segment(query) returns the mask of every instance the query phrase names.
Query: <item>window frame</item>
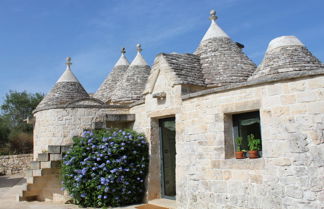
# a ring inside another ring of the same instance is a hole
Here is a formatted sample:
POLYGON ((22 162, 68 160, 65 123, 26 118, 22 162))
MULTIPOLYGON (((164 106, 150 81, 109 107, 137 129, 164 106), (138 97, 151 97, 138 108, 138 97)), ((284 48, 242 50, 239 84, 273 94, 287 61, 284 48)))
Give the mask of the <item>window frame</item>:
MULTIPOLYGON (((261 139, 261 150, 259 151, 262 151, 262 131, 260 115, 260 111, 258 110, 255 111, 247 112, 244 113, 232 114, 232 124, 233 138, 234 152, 236 152, 236 143, 235 138, 241 136, 241 130, 240 132, 241 127, 239 123, 240 123, 241 120, 248 119, 253 119, 257 118, 259 121, 259 126, 258 128, 260 133, 260 137, 257 137, 261 139)), ((248 143, 246 140, 245 143, 248 143)), ((262 157, 261 154, 260 157, 262 157)))

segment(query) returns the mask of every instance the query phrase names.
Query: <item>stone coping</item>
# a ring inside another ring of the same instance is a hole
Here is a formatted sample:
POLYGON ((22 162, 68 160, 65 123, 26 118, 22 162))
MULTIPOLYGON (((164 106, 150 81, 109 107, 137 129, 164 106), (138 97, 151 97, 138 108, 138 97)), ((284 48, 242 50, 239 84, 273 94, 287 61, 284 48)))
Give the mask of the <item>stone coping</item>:
POLYGON ((17 157, 19 158, 24 157, 30 157, 31 156, 32 158, 33 154, 34 153, 31 153, 27 154, 22 154, 8 155, 0 155, 0 159, 7 159, 17 157))
POLYGON ((106 121, 109 122, 131 122, 135 121, 135 114, 106 114, 106 121))
POLYGON ((131 107, 129 108, 140 105, 145 104, 145 100, 144 99, 140 99, 142 100, 139 100, 128 105, 130 106, 127 107, 131 107))
POLYGON ((55 105, 42 108, 40 108, 38 109, 33 111, 33 115, 34 114, 41 111, 53 109, 66 109, 83 108, 87 108, 92 109, 90 108, 105 109, 118 109, 129 108, 129 106, 127 105, 106 105, 108 104, 100 105, 79 105, 75 104, 77 105, 68 105, 70 106, 64 105, 55 105))
POLYGON ((315 69, 317 70, 305 71, 300 71, 288 72, 280 74, 271 75, 260 77, 256 79, 240 83, 235 83, 228 85, 225 86, 212 88, 193 93, 190 93, 182 96, 182 100, 187 100, 193 98, 202 96, 215 93, 233 90, 240 88, 249 87, 264 84, 280 81, 288 80, 293 79, 298 79, 300 78, 313 76, 324 75, 324 65, 323 68, 315 69))

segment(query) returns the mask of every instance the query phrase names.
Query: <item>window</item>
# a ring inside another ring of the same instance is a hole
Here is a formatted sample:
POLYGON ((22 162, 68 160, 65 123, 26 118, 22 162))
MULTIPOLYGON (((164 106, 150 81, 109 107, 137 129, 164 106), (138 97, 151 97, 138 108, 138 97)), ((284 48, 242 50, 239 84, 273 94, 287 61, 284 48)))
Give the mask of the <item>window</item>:
MULTIPOLYGON (((251 136, 252 133, 255 139, 261 139, 261 143, 262 141, 261 135, 260 116, 259 111, 254 111, 256 112, 252 112, 239 114, 232 115, 234 138, 235 140, 238 137, 242 137, 242 141, 241 150, 244 150, 248 151, 249 150, 248 141, 248 136, 251 136)), ((235 150, 237 150, 237 142, 234 140, 235 150)), ((262 150, 262 146, 260 143, 260 151, 262 150)))

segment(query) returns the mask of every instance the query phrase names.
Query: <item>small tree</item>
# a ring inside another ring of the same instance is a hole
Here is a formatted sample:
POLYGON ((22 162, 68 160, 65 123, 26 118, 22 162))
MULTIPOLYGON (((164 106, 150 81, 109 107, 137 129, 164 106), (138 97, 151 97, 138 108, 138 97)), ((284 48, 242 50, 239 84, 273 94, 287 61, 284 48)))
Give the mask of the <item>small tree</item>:
POLYGON ((27 124, 23 121, 28 117, 32 116, 32 112, 36 107, 41 100, 43 99, 44 95, 39 93, 32 94, 25 91, 21 92, 13 91, 9 91, 9 92, 6 96, 4 102, 1 106, 2 115, 5 120, 6 120, 8 125, 10 129, 20 129, 21 131, 28 132, 32 132, 32 125, 28 124, 27 124))
POLYGON ((32 132, 33 128, 31 124, 28 124, 24 121, 27 117, 32 116, 32 112, 43 98, 43 94, 38 93, 32 94, 25 91, 21 92, 13 91, 9 91, 5 98, 4 102, 1 106, 0 127, 0 152, 3 154, 14 154, 27 153, 32 152, 33 141, 32 138, 32 132))

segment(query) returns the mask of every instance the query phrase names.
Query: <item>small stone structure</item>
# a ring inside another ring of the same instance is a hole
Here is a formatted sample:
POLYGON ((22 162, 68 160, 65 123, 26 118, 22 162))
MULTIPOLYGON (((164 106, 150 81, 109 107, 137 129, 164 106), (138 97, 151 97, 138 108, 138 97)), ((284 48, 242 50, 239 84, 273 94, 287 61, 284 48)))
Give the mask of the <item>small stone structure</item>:
POLYGON ((74 135, 79 135, 84 129, 109 128, 113 127, 130 128, 145 133, 150 145, 150 163, 146 199, 150 200, 163 197, 163 177, 161 144, 160 121, 166 118, 175 118, 175 142, 176 200, 178 209, 257 208, 272 209, 320 209, 324 203, 324 66, 295 36, 282 36, 271 41, 261 64, 257 67, 243 51, 242 45, 235 42, 217 25, 215 11, 211 11, 211 24, 194 53, 181 54, 173 53, 169 54, 163 53, 157 55, 151 68, 145 61, 141 53, 141 46, 137 45, 138 53, 130 65, 122 51, 121 57, 93 97, 89 96, 70 69, 70 58, 67 63, 67 69, 50 92, 34 111, 35 122, 34 133, 34 160, 43 152, 47 153, 48 145, 69 145, 74 135), (262 157, 257 159, 234 159, 235 148, 234 139, 235 132, 233 119, 235 115, 257 111, 260 117, 260 130, 262 137, 262 157))
POLYGON ((31 162, 33 158, 33 154, 22 154, 18 155, 8 155, 0 156, 0 175, 6 175, 20 173, 24 171, 22 170, 29 168, 30 166, 30 162, 31 162))

